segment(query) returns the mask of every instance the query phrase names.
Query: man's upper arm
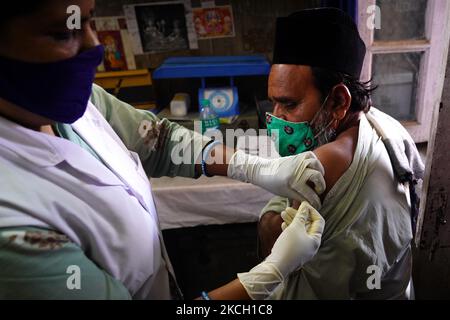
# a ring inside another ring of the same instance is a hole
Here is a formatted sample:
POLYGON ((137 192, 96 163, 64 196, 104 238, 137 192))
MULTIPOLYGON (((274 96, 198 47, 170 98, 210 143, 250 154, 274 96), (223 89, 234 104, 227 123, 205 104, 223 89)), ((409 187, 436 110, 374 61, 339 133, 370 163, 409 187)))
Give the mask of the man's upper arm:
POLYGON ((347 170, 351 164, 353 157, 353 152, 347 146, 337 142, 333 142, 320 147, 315 150, 314 149, 314 153, 322 164, 324 168, 325 172, 324 176, 327 188, 324 194, 328 193, 334 185, 347 170))

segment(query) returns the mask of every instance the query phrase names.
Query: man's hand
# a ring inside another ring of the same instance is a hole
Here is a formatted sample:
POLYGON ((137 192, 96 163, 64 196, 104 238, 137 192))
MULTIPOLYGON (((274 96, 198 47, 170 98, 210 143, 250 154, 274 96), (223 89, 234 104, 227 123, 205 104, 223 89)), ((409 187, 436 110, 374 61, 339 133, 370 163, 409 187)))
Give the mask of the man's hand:
POLYGON ((312 152, 306 152, 298 155, 273 159, 266 159, 247 154, 239 150, 232 157, 229 164, 227 173, 228 177, 241 181, 252 183, 278 195, 301 201, 308 201, 315 208, 320 209, 321 203, 319 196, 325 191, 326 187, 324 177, 324 169, 320 162, 312 152))

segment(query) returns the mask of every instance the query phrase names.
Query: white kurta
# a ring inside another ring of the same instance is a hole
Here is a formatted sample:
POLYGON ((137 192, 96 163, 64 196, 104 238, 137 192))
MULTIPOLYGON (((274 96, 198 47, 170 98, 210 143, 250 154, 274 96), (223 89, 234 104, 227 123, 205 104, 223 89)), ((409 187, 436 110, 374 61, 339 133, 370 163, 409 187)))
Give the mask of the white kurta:
POLYGON ((408 298, 407 290, 411 276, 411 251, 410 244, 412 237, 408 188, 395 179, 390 159, 382 141, 363 115, 360 124, 358 141, 352 164, 327 195, 320 211, 326 222, 321 246, 316 256, 299 271, 292 274, 285 283, 284 290, 280 290, 273 298, 292 299, 385 299, 408 298), (377 283, 374 277, 374 270, 379 270, 381 290, 374 287, 377 283))
POLYGON ((51 228, 63 233, 80 246, 89 258, 114 277, 121 281, 135 298, 160 299, 170 299, 168 272, 171 267, 160 238, 157 217, 152 198, 150 185, 137 155, 128 151, 106 121, 93 105, 89 104, 87 112, 73 127, 98 154, 108 168, 81 147, 67 140, 30 130, 0 117, 0 227, 31 226, 51 228))

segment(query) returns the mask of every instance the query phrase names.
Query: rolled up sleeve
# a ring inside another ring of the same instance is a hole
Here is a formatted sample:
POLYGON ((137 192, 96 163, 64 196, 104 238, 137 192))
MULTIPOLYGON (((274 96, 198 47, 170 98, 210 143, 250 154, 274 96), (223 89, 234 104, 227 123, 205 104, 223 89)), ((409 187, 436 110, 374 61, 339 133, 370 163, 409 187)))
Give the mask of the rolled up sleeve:
POLYGON ((91 101, 103 115, 128 149, 135 152, 139 155, 145 171, 149 177, 173 176, 192 177, 196 177, 195 170, 195 164, 200 162, 201 153, 203 148, 211 140, 198 133, 187 129, 166 119, 160 119, 150 111, 136 109, 130 105, 119 100, 97 85, 94 85, 92 94, 91 101))

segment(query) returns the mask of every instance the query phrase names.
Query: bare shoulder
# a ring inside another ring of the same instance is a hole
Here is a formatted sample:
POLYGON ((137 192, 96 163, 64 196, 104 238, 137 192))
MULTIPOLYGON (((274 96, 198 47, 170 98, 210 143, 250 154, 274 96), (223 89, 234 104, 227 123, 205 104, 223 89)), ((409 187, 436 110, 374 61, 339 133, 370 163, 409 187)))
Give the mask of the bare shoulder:
POLYGON ((358 138, 358 126, 351 128, 340 134, 336 140, 330 143, 324 145, 314 150, 314 153, 322 164, 325 170, 325 179, 327 187, 326 192, 328 192, 351 165, 356 147, 358 138))

